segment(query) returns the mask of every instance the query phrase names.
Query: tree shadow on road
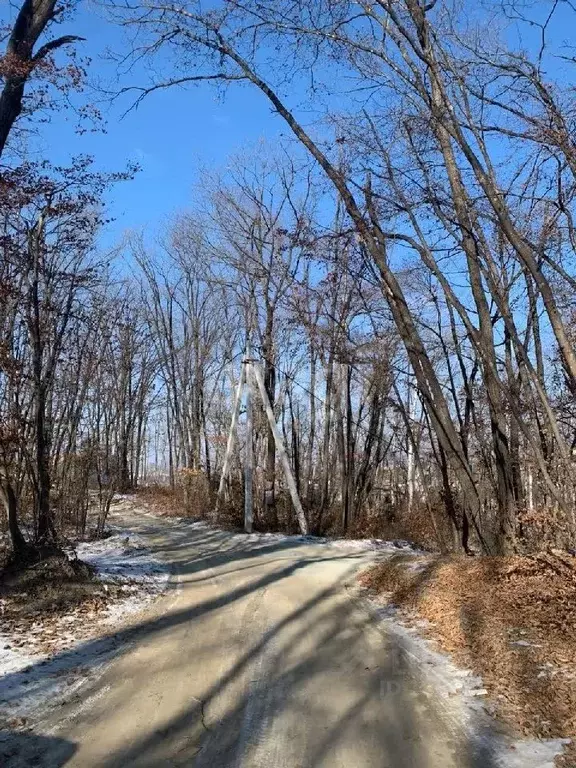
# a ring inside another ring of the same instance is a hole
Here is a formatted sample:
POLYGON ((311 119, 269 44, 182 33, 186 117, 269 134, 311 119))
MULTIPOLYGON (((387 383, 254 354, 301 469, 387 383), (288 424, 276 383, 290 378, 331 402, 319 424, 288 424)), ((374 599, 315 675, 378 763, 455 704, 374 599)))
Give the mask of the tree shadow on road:
POLYGON ((332 593, 331 589, 319 594, 271 628, 202 697, 160 731, 150 731, 133 744, 110 756, 104 765, 109 768, 125 765, 149 768, 164 764, 191 765, 195 768, 281 766, 300 768, 351 766, 363 768, 491 768, 497 767, 488 742, 465 733, 444 720, 429 690, 429 684, 394 638, 382 639, 384 647, 377 666, 357 662, 372 655, 364 646, 363 634, 371 629, 371 618, 363 614, 347 599, 335 609, 324 611, 321 603, 332 593), (244 691, 226 713, 212 717, 213 705, 238 678, 245 678, 244 691), (183 745, 179 754, 172 753, 173 744, 183 745), (308 647, 308 653, 298 652, 301 645, 308 647), (197 727, 199 720, 203 727, 199 739, 197 727))
MULTIPOLYGON (((296 768, 336 768, 340 766, 391 768, 491 768, 496 765, 485 741, 476 739, 442 714, 424 673, 407 656, 399 640, 379 633, 370 615, 346 595, 344 587, 362 556, 326 548, 322 553, 302 542, 279 541, 255 548, 214 531, 200 530, 192 537, 186 530, 163 550, 177 563, 183 588, 194 590, 194 583, 206 579, 220 579, 217 594, 196 604, 149 619, 114 636, 122 654, 155 636, 185 625, 193 629, 210 614, 242 601, 253 600, 262 626, 253 627, 247 643, 207 690, 190 690, 189 706, 160 728, 145 722, 139 735, 97 763, 102 768, 156 768, 163 765, 191 765, 197 768, 223 768, 261 766, 296 768), (309 594, 294 607, 281 613, 269 602, 272 621, 265 611, 268 588, 281 585, 304 568, 345 559, 351 564, 324 588, 317 588, 311 571, 309 594), (190 556, 191 545, 201 550, 190 556), (267 569, 262 575, 256 570, 265 565, 267 569), (232 582, 240 571, 241 583, 232 582)), ((131 709, 130 685, 117 710, 111 713, 104 700, 93 704, 89 721, 94 726, 112 715, 121 723, 122 709, 131 709)), ((226 639, 206 638, 204 642, 195 639, 193 647, 199 658, 226 653, 226 639)), ((52 663, 66 665, 79 654, 86 659, 111 637, 85 643, 80 650, 63 652, 52 663)), ((136 682, 149 671, 131 658, 131 675, 136 682)), ((52 762, 48 750, 37 766, 65 765, 52 762)), ((165 662, 178 665, 178 658, 165 662)), ((7 761, 7 768, 20 764, 7 761)))
POLYGON ((60 768, 66 764, 77 750, 77 746, 66 740, 58 737, 38 735, 30 732, 18 732, 1 729, 0 734, 0 765, 12 768, 32 768, 36 766, 44 766, 48 765, 52 768, 60 768), (49 754, 50 763, 45 762, 49 754))

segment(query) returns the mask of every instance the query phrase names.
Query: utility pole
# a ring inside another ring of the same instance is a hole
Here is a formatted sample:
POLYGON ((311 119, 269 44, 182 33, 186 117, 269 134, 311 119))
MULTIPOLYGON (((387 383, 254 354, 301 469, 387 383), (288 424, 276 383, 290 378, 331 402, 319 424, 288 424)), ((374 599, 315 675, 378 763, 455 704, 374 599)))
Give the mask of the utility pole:
POLYGON ((237 425, 240 411, 242 393, 246 378, 246 364, 244 360, 241 365, 240 376, 235 395, 234 406, 227 444, 216 502, 215 513, 215 520, 217 518, 221 501, 225 491, 226 480, 229 472, 237 429, 237 425))
POLYGON ((244 525, 244 529, 246 533, 251 533, 253 528, 253 467, 254 463, 253 446, 253 393, 252 370, 252 363, 250 359, 250 345, 247 346, 245 365, 246 375, 246 398, 245 402, 246 410, 246 439, 245 462, 245 474, 244 478, 245 492, 244 525))
POLYGON ((263 376, 258 364, 250 364, 250 371, 254 376, 276 444, 277 450, 284 472, 288 488, 298 521, 301 532, 304 536, 308 534, 308 527, 307 522, 299 497, 295 480, 293 475, 288 456, 281 434, 277 426, 274 415, 265 386, 263 376))
POLYGON ((282 437, 276 423, 273 410, 265 387, 263 375, 258 365, 250 358, 250 348, 248 344, 242 366, 238 386, 236 390, 234 407, 215 509, 216 518, 221 500, 224 494, 226 478, 229 471, 236 434, 243 389, 245 392, 246 426, 246 444, 244 470, 245 503, 244 508, 244 531, 250 534, 253 529, 253 477, 254 473, 253 428, 254 383, 256 383, 276 445, 278 455, 284 471, 288 488, 302 534, 306 535, 308 531, 307 521, 300 501, 296 484, 282 437))

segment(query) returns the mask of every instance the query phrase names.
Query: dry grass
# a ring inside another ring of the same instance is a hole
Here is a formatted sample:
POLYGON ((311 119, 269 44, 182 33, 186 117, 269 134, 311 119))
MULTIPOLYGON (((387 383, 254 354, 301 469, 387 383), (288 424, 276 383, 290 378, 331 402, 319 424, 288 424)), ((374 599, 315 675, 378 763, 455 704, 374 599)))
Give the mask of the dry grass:
POLYGON ((135 493, 139 501, 150 508, 154 513, 163 516, 189 517, 193 519, 207 519, 213 507, 212 493, 205 473, 201 471, 184 469, 179 471, 174 486, 153 484, 141 487, 135 493))
MULTIPOLYGON (((361 584, 385 597, 405 611, 405 617, 417 615, 429 621, 428 634, 460 664, 481 675, 496 707, 497 714, 524 735, 541 737, 576 737, 576 671, 574 665, 576 645, 576 558, 558 552, 530 556, 467 558, 455 556, 421 558, 419 571, 407 566, 406 558, 401 556, 371 568, 361 576, 361 584)), ((567 752, 562 765, 575 766, 576 762, 567 752)))
POLYGON ((135 494, 139 502, 148 507, 156 514, 163 516, 174 516, 179 517, 184 515, 184 500, 182 490, 178 487, 174 488, 164 485, 148 485, 137 490, 135 494))
MULTIPOLYGON (((167 486, 155 485, 144 487, 136 492, 137 500, 155 514, 163 516, 189 517, 196 520, 207 520, 214 523, 213 514, 216 502, 215 495, 210 490, 203 474, 186 471, 174 488, 167 486)), ((279 493, 276 498, 276 515, 274 520, 263 517, 260 503, 256 500, 254 511, 254 529, 261 532, 280 531, 287 533, 299 533, 298 523, 289 497, 285 494, 279 493)), ((222 528, 233 530, 242 530, 244 525, 244 499, 242 486, 237 483, 231 483, 228 502, 223 499, 219 507, 217 525, 222 528)))

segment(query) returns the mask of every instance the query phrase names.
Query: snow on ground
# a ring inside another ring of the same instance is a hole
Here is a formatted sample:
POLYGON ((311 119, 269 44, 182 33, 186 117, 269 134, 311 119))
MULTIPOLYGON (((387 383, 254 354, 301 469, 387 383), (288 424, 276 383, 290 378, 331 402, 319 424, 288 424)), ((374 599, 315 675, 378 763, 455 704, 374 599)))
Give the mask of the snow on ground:
MULTIPOLYGON (((76 617, 69 615, 69 631, 65 630, 66 616, 58 631, 62 641, 62 651, 53 655, 27 652, 29 638, 19 647, 20 640, 0 634, 0 718, 24 727, 28 715, 42 716, 43 706, 53 707, 65 701, 81 701, 81 687, 88 678, 96 678, 123 639, 110 634, 110 624, 116 628, 166 588, 170 574, 169 567, 154 555, 140 536, 124 529, 113 529, 108 539, 78 544, 77 556, 93 566, 103 584, 119 586, 126 596, 112 602, 93 624, 80 631, 76 617)), ((523 740, 512 743, 509 737, 494 737, 494 724, 481 680, 469 671, 457 668, 446 654, 438 652, 431 642, 418 635, 418 621, 412 628, 403 624, 394 606, 384 604, 362 592, 359 598, 372 615, 383 632, 393 634, 423 674, 423 686, 435 691, 446 710, 446 714, 465 727, 479 750, 489 748, 493 768, 553 768, 554 760, 567 740, 523 740)), ((230 536, 232 547, 247 545, 256 549, 277 543, 323 545, 350 551, 392 554, 400 551, 417 555, 425 554, 403 541, 333 539, 272 533, 237 533, 230 536)), ((220 530, 205 522, 173 517, 163 520, 184 529, 203 530, 220 530)), ((140 509, 139 513, 151 518, 157 515, 140 509)), ((121 500, 133 503, 132 496, 121 500)))
POLYGON ((1 686, 1 679, 4 675, 16 673, 27 667, 36 660, 41 657, 37 655, 32 655, 23 651, 19 648, 15 648, 9 643, 14 642, 7 636, 0 633, 0 647, 1 651, 0 658, 0 688, 1 686))
POLYGON ((144 607, 167 588, 171 570, 168 565, 153 555, 140 536, 122 530, 103 540, 78 544, 77 549, 78 557, 95 568, 99 579, 104 583, 106 590, 107 584, 121 585, 122 591, 126 593, 126 598, 113 602, 108 607, 105 622, 115 624, 144 607))
POLYGON ((69 613, 37 622, 21 637, 0 633, 0 720, 24 725, 27 716, 37 716, 43 705, 53 706, 76 695, 76 690, 90 677, 96 676, 120 642, 112 633, 120 628, 136 613, 167 588, 171 572, 170 567, 151 552, 142 538, 126 530, 113 529, 111 535, 102 540, 80 543, 76 549, 79 558, 93 566, 106 591, 113 585, 120 590, 120 595, 116 597, 102 610, 96 612, 75 609, 69 613), (41 649, 42 642, 50 639, 50 652, 41 649))
POLYGON ((392 541, 377 539, 334 539, 309 535, 289 535, 274 533, 257 533, 247 534, 239 533, 234 536, 239 540, 258 545, 280 541, 307 544, 325 544, 340 549, 365 552, 370 551, 395 552, 401 551, 414 552, 418 551, 410 543, 402 540, 392 541))
MULTIPOLYGON (((235 543, 250 545, 257 548, 277 543, 325 545, 351 551, 376 551, 396 553, 400 551, 417 554, 429 554, 424 551, 418 549, 408 541, 400 540, 332 538, 309 535, 268 532, 256 532, 250 533, 239 532, 230 534, 230 540, 235 543)), ((205 521, 195 521, 185 517, 164 518, 193 529, 220 531, 219 527, 205 521)), ((147 516, 158 517, 152 512, 146 512, 147 516)))
MULTIPOLYGON (((37 721, 45 711, 74 698, 78 689, 88 680, 97 677, 102 667, 111 656, 118 644, 112 639, 106 638, 86 642, 85 640, 52 656, 44 654, 29 654, 19 651, 2 651, 0 662, 0 727, 25 726, 28 719, 32 717, 37 721)), ((0 637, 0 648, 4 645, 6 638, 0 637)))
MULTIPOLYGON (((144 602, 164 590, 170 575, 170 568, 154 555, 141 537, 133 533, 118 529, 113 529, 112 534, 104 539, 88 542, 83 542, 77 545, 76 552, 79 559, 93 566, 96 570, 98 578, 105 583, 119 584, 132 588, 128 590, 134 592, 138 599, 144 602)), ((133 602, 126 606, 127 611, 133 611, 133 602)))

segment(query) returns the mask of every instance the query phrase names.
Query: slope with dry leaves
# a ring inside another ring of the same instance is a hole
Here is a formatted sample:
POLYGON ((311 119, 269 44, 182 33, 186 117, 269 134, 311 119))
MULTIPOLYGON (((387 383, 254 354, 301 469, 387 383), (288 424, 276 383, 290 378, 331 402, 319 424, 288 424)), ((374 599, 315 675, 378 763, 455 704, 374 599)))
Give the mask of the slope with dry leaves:
MULTIPOLYGON (((457 663, 471 668, 483 678, 497 714, 524 734, 542 738, 576 736, 576 672, 573 661, 576 649, 576 557, 557 551, 530 556, 468 558, 453 556, 425 556, 416 558, 399 555, 368 570, 359 577, 362 585, 400 608, 407 622, 416 616, 428 620, 426 634, 452 655, 457 663)), ((569 751, 561 759, 564 766, 575 766, 576 762, 569 751)))

